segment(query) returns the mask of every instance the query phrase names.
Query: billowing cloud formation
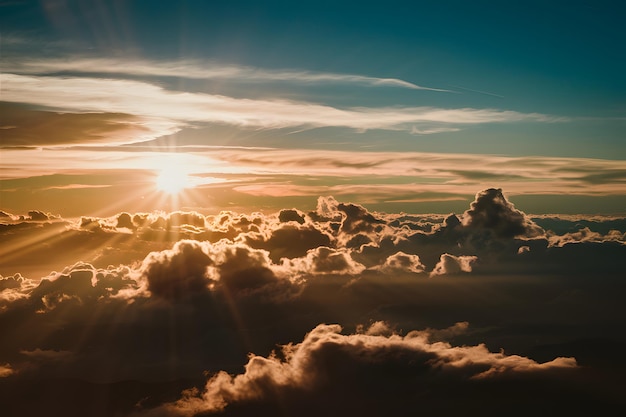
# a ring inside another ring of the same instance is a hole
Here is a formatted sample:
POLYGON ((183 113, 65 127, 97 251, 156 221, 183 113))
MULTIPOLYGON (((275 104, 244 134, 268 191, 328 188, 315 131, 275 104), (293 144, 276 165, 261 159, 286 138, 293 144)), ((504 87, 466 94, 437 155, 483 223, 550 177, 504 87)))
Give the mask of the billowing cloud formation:
POLYGON ((178 241, 172 250, 151 253, 144 260, 140 270, 142 276, 148 281, 148 290, 156 296, 168 299, 179 299, 184 296, 205 291, 208 285, 207 267, 213 263, 210 257, 204 252, 201 243, 194 241, 178 241))
MULTIPOLYGON (((432 386, 432 381, 466 381, 492 379, 506 382, 519 377, 545 377, 566 376, 577 366, 574 358, 559 358, 541 364, 527 358, 490 352, 484 345, 455 347, 445 342, 429 342, 429 333, 414 331, 404 336, 393 334, 383 323, 375 323, 365 333, 342 335, 340 325, 320 325, 307 334, 301 343, 284 345, 281 352, 266 357, 251 355, 243 373, 234 377, 224 372, 220 372, 211 377, 202 391, 193 390, 186 392, 183 398, 175 403, 164 407, 164 413, 174 415, 194 415, 206 412, 218 412, 243 403, 248 409, 260 406, 263 411, 268 407, 285 408, 289 415, 312 414, 311 405, 317 411, 330 406, 339 406, 339 401, 353 401, 375 395, 373 405, 377 408, 389 401, 398 400, 407 392, 424 392, 424 386, 432 386), (382 379, 381 370, 385 370, 386 379, 382 379)), ((337 415, 337 411, 330 407, 330 415, 337 415)), ((371 415, 378 410, 370 410, 366 415, 371 415)))
POLYGON ((410 254, 406 254, 401 251, 399 251, 386 259, 383 265, 380 266, 380 270, 384 273, 392 273, 400 271, 414 273, 423 273, 426 267, 421 262, 418 255, 410 254))
MULTIPOLYGON (((76 224, 33 209, 26 215, 7 214, 0 221, 0 231, 4 239, 0 252, 4 259, 2 273, 7 277, 19 272, 26 277, 35 279, 74 263, 77 258, 102 268, 112 265, 142 262, 150 252, 170 249, 179 240, 196 241, 195 248, 210 257, 216 255, 208 249, 207 241, 216 244, 223 239, 246 248, 265 252, 271 269, 290 264, 291 273, 359 273, 364 267, 388 273, 392 270, 416 273, 425 272, 437 275, 444 273, 469 272, 472 265, 480 269, 503 263, 516 262, 516 268, 523 267, 519 253, 538 261, 535 266, 540 269, 557 254, 575 250, 575 244, 586 245, 606 243, 615 245, 617 251, 623 243, 626 230, 622 220, 609 218, 592 222, 582 220, 578 230, 574 221, 535 218, 545 229, 510 203, 499 189, 488 189, 477 194, 476 199, 463 215, 436 216, 400 215, 371 212, 364 207, 353 203, 341 203, 331 197, 320 197, 316 210, 307 213, 292 209, 273 214, 224 212, 207 216, 191 211, 140 213, 134 214, 123 212, 109 218, 83 217, 76 224), (64 248, 60 254, 49 251, 50 245, 64 248), (46 244, 31 244, 40 241, 46 244)), ((212 278, 205 270, 213 261, 203 263, 196 259, 199 268, 187 276, 212 278)), ((179 269, 191 267, 184 263, 179 269)))
POLYGON ((477 229, 487 229, 491 231, 498 237, 514 237, 519 236, 534 237, 543 233, 543 230, 535 224, 522 212, 516 209, 513 204, 507 201, 503 195, 501 189, 495 189, 491 188, 483 191, 477 194, 475 200, 471 205, 470 209, 465 212, 463 218, 464 225, 470 228, 477 229))
POLYGON ((122 212, 107 218, 88 216, 72 222, 35 209, 26 215, 0 214, 2 268, 0 280, 0 328, 4 330, 0 353, 3 389, 0 398, 11 415, 41 415, 48 407, 66 416, 65 404, 76 404, 76 415, 86 415, 106 390, 121 390, 124 401, 112 406, 118 414, 220 409, 229 414, 277 415, 281 403, 294 415, 320 414, 320 407, 345 411, 345 404, 357 404, 363 415, 384 413, 401 414, 418 406, 433 412, 452 395, 476 407, 498 397, 493 409, 529 396, 560 407, 576 392, 584 392, 588 407, 619 403, 612 393, 624 385, 616 375, 626 369, 618 354, 622 337, 615 331, 626 323, 622 306, 623 270, 617 260, 626 256, 623 218, 531 217, 513 206, 499 189, 481 191, 465 214, 433 215, 383 213, 323 196, 314 211, 287 209, 272 213, 243 214, 229 211, 206 215, 193 211, 138 213, 122 212), (35 404, 25 401, 37 381, 47 380, 57 388, 50 400, 35 404), (181 389, 204 385, 203 371, 216 375, 203 390, 188 393, 177 403, 181 389), (558 358, 574 356, 581 366, 574 369, 572 361, 558 358), (345 336, 338 327, 319 323, 337 323, 348 330, 345 336), (72 403, 77 388, 82 400, 72 403), (270 356, 277 344, 287 346, 270 356))

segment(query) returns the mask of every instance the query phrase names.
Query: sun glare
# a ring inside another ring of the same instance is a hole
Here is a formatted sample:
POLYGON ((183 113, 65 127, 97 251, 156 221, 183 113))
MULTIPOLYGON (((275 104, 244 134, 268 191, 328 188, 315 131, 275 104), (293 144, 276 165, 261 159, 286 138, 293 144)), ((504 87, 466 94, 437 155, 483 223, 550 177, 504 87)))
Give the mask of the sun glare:
POLYGON ((156 187, 159 190, 166 193, 174 195, 179 193, 185 189, 193 187, 192 179, 190 177, 187 172, 178 168, 167 168, 160 171, 155 181, 156 187))

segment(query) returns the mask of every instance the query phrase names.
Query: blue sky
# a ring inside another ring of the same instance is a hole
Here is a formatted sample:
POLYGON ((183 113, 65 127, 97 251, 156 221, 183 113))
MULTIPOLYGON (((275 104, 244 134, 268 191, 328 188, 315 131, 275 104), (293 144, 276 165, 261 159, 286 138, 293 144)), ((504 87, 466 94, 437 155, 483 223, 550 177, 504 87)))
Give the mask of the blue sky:
MULTIPOLYGON (((582 196, 624 194, 624 171, 619 164, 626 156, 623 136, 626 131, 626 59, 623 52, 626 31, 620 21, 624 7, 618 2, 367 2, 215 2, 211 1, 151 2, 6 1, 2 3, 3 104, 8 111, 3 119, 4 144, 24 165, 4 166, 10 179, 92 169, 145 169, 141 162, 121 164, 113 152, 129 152, 129 145, 150 146, 152 151, 168 149, 191 154, 182 146, 257 148, 353 152, 452 154, 474 154, 473 170, 490 156, 601 159, 609 165, 588 174, 608 179, 601 190, 579 183, 582 196), (42 148, 51 162, 61 153, 61 147, 69 152, 100 152, 101 166, 64 165, 59 161, 77 158, 66 155, 47 171, 35 170, 32 156, 18 149, 42 148), (67 120, 51 122, 61 112, 67 120), (54 134, 44 127, 61 126, 54 134)), ((472 196, 469 187, 506 186, 511 173, 494 173, 503 183, 472 182, 466 190, 454 189, 456 195, 472 196)), ((512 194, 529 195, 530 189, 511 184, 512 194)), ((358 177, 380 182, 375 173, 364 170, 358 177)), ((543 179, 556 179, 554 171, 546 172, 543 179)), ((194 174, 208 176, 214 173, 195 169, 194 174)), ((540 194, 554 193, 555 184, 548 190, 536 190, 540 194)), ((563 165, 588 166, 565 159, 563 165)))

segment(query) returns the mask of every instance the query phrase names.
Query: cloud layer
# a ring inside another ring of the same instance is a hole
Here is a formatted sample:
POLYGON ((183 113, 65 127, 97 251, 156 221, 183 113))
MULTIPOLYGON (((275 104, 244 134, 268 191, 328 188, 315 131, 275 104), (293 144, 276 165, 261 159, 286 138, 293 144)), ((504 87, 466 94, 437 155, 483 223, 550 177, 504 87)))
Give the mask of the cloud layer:
POLYGON ((5 331, 0 351, 0 383, 9 414, 38 415, 46 408, 62 415, 71 402, 75 414, 87 413, 106 390, 120 390, 118 403, 105 405, 118 414, 179 415, 210 413, 275 415, 281 409, 294 415, 314 415, 324 408, 339 416, 350 403, 363 415, 379 415, 386 410, 401 415, 416 407, 434 411, 451 395, 464 399, 445 413, 468 409, 494 415, 508 404, 525 399, 525 412, 544 404, 576 412, 620 405, 622 336, 617 330, 626 324, 620 291, 623 271, 615 260, 626 256, 624 218, 531 217, 510 203, 500 189, 481 190, 463 214, 448 216, 373 212, 360 205, 320 196, 315 211, 286 208, 273 214, 224 212, 206 216, 192 211, 118 214, 108 218, 84 217, 74 222, 36 210, 24 215, 0 212, 3 262, 0 284, 0 325, 5 331), (27 402, 28 393, 46 381, 53 381, 55 401, 27 402), (117 384, 133 380, 126 392, 117 384))

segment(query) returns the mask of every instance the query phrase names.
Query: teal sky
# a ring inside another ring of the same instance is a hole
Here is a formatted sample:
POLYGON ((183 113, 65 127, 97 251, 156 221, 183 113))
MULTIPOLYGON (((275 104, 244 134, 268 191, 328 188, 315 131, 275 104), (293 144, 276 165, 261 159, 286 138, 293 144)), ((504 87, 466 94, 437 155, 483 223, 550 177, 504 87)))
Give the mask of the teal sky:
MULTIPOLYGON (((626 171, 622 163, 626 157, 626 72, 624 6, 617 1, 435 2, 244 2, 184 1, 178 2, 30 1, 0 2, 2 31, 2 121, 3 208, 13 208, 7 200, 19 201, 11 180, 33 178, 27 187, 39 187, 38 176, 60 174, 83 175, 59 187, 85 186, 98 169, 158 169, 135 158, 137 145, 150 152, 177 151, 197 158, 210 147, 230 147, 246 154, 248 147, 293 151, 292 161, 305 150, 364 153, 385 158, 382 153, 462 154, 475 156, 463 169, 478 170, 490 156, 561 158, 567 167, 589 166, 575 158, 594 159, 593 183, 552 169, 541 173, 492 171, 493 181, 487 183, 480 173, 459 178, 450 165, 439 169, 429 193, 439 191, 467 199, 483 186, 500 186, 514 195, 530 195, 531 190, 520 186, 523 180, 553 182, 546 190, 536 189, 535 194, 554 196, 563 180, 562 193, 624 200, 626 171), (50 165, 43 170, 27 149, 41 149, 50 165), (442 178, 447 185, 466 183, 467 189, 435 189, 442 178), (511 183, 512 174, 518 175, 518 183, 511 183)), ((374 184, 425 182, 417 173, 371 171, 364 166, 361 172, 333 173, 346 181, 326 177, 325 185, 344 185, 364 178, 374 184)), ((270 180, 253 151, 252 158, 222 154, 209 156, 254 177, 254 184, 270 180)), ((198 163, 189 174, 231 181, 212 165, 198 163)), ((273 185, 294 173, 271 168, 273 185)), ((312 164, 309 176, 328 168, 312 164)), ((307 174, 302 173, 288 184, 301 184, 307 174)), ((525 165, 522 160, 514 159, 509 166, 525 165)), ((605 210, 616 212, 621 202, 605 210)))

